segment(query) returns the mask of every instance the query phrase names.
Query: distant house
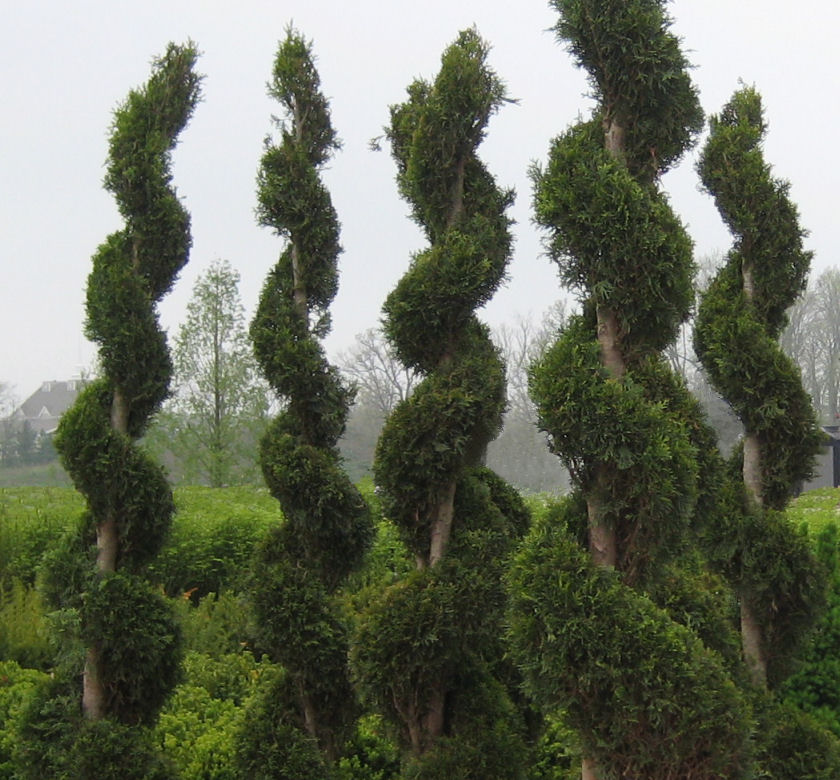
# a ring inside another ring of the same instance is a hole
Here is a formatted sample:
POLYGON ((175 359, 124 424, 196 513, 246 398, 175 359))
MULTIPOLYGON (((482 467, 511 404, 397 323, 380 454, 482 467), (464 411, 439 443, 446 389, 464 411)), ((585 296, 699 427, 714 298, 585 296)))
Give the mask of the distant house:
POLYGON ((37 435, 51 434, 55 432, 61 415, 73 404, 80 390, 85 384, 84 380, 75 379, 64 381, 47 381, 18 407, 7 420, 14 425, 23 427, 27 424, 33 433, 37 435))

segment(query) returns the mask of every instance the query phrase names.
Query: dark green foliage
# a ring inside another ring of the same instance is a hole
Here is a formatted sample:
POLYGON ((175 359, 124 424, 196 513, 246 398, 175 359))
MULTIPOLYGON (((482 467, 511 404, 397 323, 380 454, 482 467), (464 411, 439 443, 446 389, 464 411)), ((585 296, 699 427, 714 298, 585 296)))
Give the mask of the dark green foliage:
POLYGON ((714 196, 720 213, 737 239, 725 265, 702 298, 695 330, 695 348, 718 391, 727 399, 749 433, 760 437, 762 469, 762 496, 765 507, 784 508, 796 483, 810 476, 816 451, 821 441, 810 399, 802 388, 798 368, 782 352, 776 341, 787 321, 786 312, 804 288, 812 254, 801 248, 804 232, 799 226, 797 210, 788 197, 789 183, 773 178, 763 158, 762 143, 766 130, 760 96, 753 88, 742 88, 711 122, 712 131, 697 167, 705 188, 714 196))
POLYGON ((719 115, 711 119, 711 132, 697 167, 702 181, 736 239, 724 265, 701 299, 694 333, 695 349, 717 390, 724 396, 743 423, 748 440, 757 444, 758 460, 741 447, 732 456, 732 478, 740 487, 730 501, 730 520, 712 532, 712 542, 727 553, 721 564, 761 631, 761 652, 770 685, 776 686, 790 670, 790 661, 823 604, 824 579, 805 539, 782 513, 796 485, 810 476, 822 436, 816 424, 816 416, 795 364, 782 352, 777 340, 787 321, 786 311, 804 288, 812 254, 801 247, 805 232, 799 227, 797 210, 788 197, 789 184, 774 178, 763 157, 762 144, 766 132, 760 95, 751 87, 739 89, 719 115), (758 479, 747 476, 757 471, 758 479))
POLYGON ((547 165, 533 167, 535 221, 546 230, 546 246, 564 281, 583 298, 583 312, 569 321, 530 371, 530 390, 550 446, 569 470, 576 492, 534 529, 515 564, 511 581, 510 634, 527 689, 551 720, 560 719, 574 731, 583 757, 595 764, 598 777, 691 778, 737 778, 749 771, 750 710, 731 676, 739 666, 731 625, 733 601, 722 581, 705 573, 703 557, 692 550, 722 508, 716 481, 723 471, 714 440, 697 404, 660 355, 690 313, 694 267, 691 241, 658 185, 661 177, 687 151, 703 124, 702 110, 663 0, 551 0, 559 15, 556 31, 578 63, 588 71, 597 104, 592 116, 553 140, 547 165))
POLYGON ((298 694, 292 681, 286 675, 280 674, 273 679, 266 681, 260 694, 252 700, 245 714, 237 740, 236 766, 241 776, 258 780, 329 780, 331 775, 317 741, 306 734, 303 723, 296 716, 298 694))
POLYGON ((150 725, 179 678, 180 658, 180 632, 168 604, 152 587, 132 577, 114 572, 101 578, 85 595, 81 610, 83 639, 87 646, 95 648, 100 658, 99 668, 106 681, 107 711, 121 721, 132 725, 140 723, 150 725))
POLYGON ((660 0, 551 0, 551 4, 560 15, 555 29, 560 40, 566 43, 579 66, 586 69, 600 104, 603 120, 617 122, 625 131, 624 156, 629 170, 636 177, 651 180, 678 161, 704 122, 696 90, 688 74, 689 65, 680 48, 680 40, 669 31, 671 21, 660 0))
MULTIPOLYGON (((804 648, 794 673, 786 679, 782 689, 785 699, 814 717, 824 726, 840 738, 840 550, 838 546, 838 528, 833 522, 823 528, 817 537, 817 557, 828 576, 829 585, 827 607, 816 624, 804 648)), ((834 500, 829 514, 835 515, 834 500)))
POLYGON ((580 736, 585 754, 593 757, 609 776, 712 778, 740 778, 748 764, 745 747, 750 723, 749 710, 718 655, 704 646, 696 634, 638 592, 624 586, 616 571, 595 567, 583 549, 563 528, 564 522, 542 522, 534 526, 509 575, 512 600, 509 615, 513 652, 523 671, 528 692, 547 709, 562 708, 568 722, 580 736))
POLYGON ((21 780, 78 780, 83 777, 106 780, 171 780, 174 774, 153 744, 150 732, 144 728, 125 724, 109 718, 92 721, 83 718, 74 686, 54 679, 33 693, 29 698, 21 718, 14 755, 16 775, 21 780))
POLYGON ((98 345, 104 377, 88 385, 61 420, 54 442, 65 467, 88 505, 74 533, 52 553, 43 586, 48 600, 57 611, 51 618, 62 639, 54 686, 27 711, 21 729, 26 777, 156 778, 169 775, 158 762, 145 727, 151 723, 177 680, 179 633, 167 603, 141 576, 144 568, 162 548, 175 506, 163 470, 135 445, 168 393, 171 365, 164 332, 159 328, 156 307, 189 257, 189 217, 171 185, 170 154, 200 98, 200 77, 194 71, 197 51, 191 42, 184 46, 170 45, 162 58, 154 61, 151 78, 142 88, 133 91, 114 114, 105 184, 116 200, 126 226, 106 239, 95 255, 87 289, 86 335, 98 345), (84 678, 84 718, 80 707, 83 645, 87 648, 84 678))
POLYGON ((514 193, 500 188, 477 155, 489 120, 506 99, 504 85, 488 65, 489 48, 474 29, 463 31, 444 52, 435 82, 414 81, 403 104, 392 106, 386 133, 397 168, 397 184, 429 242, 385 301, 383 329, 394 355, 423 380, 387 419, 376 448, 374 472, 384 514, 395 525, 417 567, 375 596, 367 593, 351 650, 351 663, 361 692, 397 733, 405 754, 402 777, 518 778, 524 761, 523 725, 502 683, 502 571, 515 541, 530 522, 520 498, 495 475, 477 466, 500 429, 505 405, 505 371, 500 355, 473 311, 488 302, 503 279, 512 247, 507 214, 514 193))
POLYGON ((762 703, 762 710, 759 714, 758 738, 756 747, 757 765, 756 777, 777 780, 833 780, 840 775, 840 742, 811 716, 790 704, 767 700, 762 703))
POLYGON ((353 391, 343 385, 338 371, 327 362, 320 339, 330 330, 328 309, 338 286, 339 225, 329 194, 320 179, 320 170, 338 146, 308 41, 290 28, 277 53, 269 93, 281 103, 285 118, 279 122, 280 143, 267 139, 258 179, 258 220, 287 240, 287 246, 266 280, 250 330, 258 363, 270 385, 284 401, 285 410, 269 426, 260 444, 260 462, 268 489, 281 505, 286 523, 270 531, 257 552, 251 587, 260 647, 286 668, 282 697, 255 705, 239 749, 240 765, 248 777, 324 778, 352 728, 357 706, 348 678, 346 629, 333 594, 361 562, 374 534, 368 506, 341 467, 337 443, 344 430, 353 391), (255 734, 246 733, 255 720, 260 722, 255 734))
POLYGON ((692 243, 670 206, 648 179, 639 180, 628 168, 625 161, 604 148, 604 133, 598 120, 575 126, 552 142, 548 167, 533 166, 531 173, 535 186, 534 206, 537 222, 551 231, 547 246, 552 259, 558 262, 563 280, 574 288, 587 291, 591 304, 608 306, 616 311, 627 357, 659 351, 672 342, 693 301, 692 274, 692 243))

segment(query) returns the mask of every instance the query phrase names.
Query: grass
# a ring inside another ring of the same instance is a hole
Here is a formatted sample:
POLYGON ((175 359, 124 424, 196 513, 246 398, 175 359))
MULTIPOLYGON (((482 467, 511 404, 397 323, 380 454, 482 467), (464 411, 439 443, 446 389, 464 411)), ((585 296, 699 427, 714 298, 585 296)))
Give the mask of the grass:
POLYGON ((840 523, 840 488, 821 488, 803 493, 792 502, 788 509, 788 516, 797 527, 804 523, 807 527, 812 538, 817 536, 827 525, 840 523))

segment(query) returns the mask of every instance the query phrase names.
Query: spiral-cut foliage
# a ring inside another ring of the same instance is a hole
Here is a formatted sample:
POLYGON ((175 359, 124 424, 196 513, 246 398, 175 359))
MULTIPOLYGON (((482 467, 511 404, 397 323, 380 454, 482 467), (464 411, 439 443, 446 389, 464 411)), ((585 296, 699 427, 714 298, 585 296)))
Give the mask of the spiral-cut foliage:
POLYGON ((200 98, 200 77, 193 71, 197 54, 193 45, 170 45, 164 56, 154 62, 152 77, 143 88, 132 91, 114 116, 105 186, 114 194, 126 227, 108 238, 95 255, 87 289, 87 335, 98 344, 103 376, 87 387, 61 421, 55 442, 68 472, 87 500, 89 511, 84 528, 87 543, 97 542, 96 578, 91 571, 84 593, 73 602, 81 609, 82 637, 88 649, 83 705, 89 718, 108 716, 128 724, 150 723, 176 678, 178 634, 173 620, 159 595, 149 590, 138 574, 161 547, 174 507, 171 492, 162 470, 135 443, 168 393, 171 365, 165 335, 158 326, 156 304, 170 288, 188 256, 190 246, 189 217, 171 185, 170 154, 200 98))
POLYGON ((327 309, 337 290, 337 259, 340 252, 338 219, 318 171, 338 146, 308 41, 291 29, 278 49, 269 91, 282 105, 287 118, 280 125, 280 144, 267 140, 258 179, 258 219, 288 241, 285 249, 266 281, 250 331, 257 359, 268 382, 285 403, 285 411, 272 422, 261 443, 260 460, 267 485, 282 507, 285 522, 261 545, 252 592, 264 645, 285 666, 297 713, 285 715, 286 728, 300 727, 333 759, 352 720, 354 700, 346 668, 347 638, 332 595, 348 574, 359 565, 372 537, 372 524, 366 503, 342 469, 336 444, 343 432, 352 392, 343 385, 337 370, 327 362, 319 338, 327 332, 329 322, 327 309))
POLYGON ((701 299, 694 334, 696 350, 713 383, 739 416, 745 428, 744 446, 734 455, 744 493, 740 519, 727 527, 730 538, 722 543, 733 550, 726 567, 741 596, 745 650, 760 678, 769 675, 771 684, 783 675, 787 659, 802 637, 820 599, 820 579, 806 540, 794 530, 779 511, 785 508, 796 484, 810 475, 821 439, 811 401, 802 386, 798 368, 781 350, 776 340, 787 322, 786 311, 804 288, 812 254, 802 248, 804 232, 799 225, 797 209, 788 197, 789 185, 773 177, 761 149, 766 130, 760 95, 750 86, 738 90, 719 115, 711 119, 711 132, 698 165, 699 175, 737 241, 726 262, 701 299), (760 636, 749 638, 752 625, 756 625, 760 636))
POLYGON ((663 584, 688 543, 696 508, 707 504, 702 478, 714 462, 713 449, 697 406, 660 356, 687 316, 692 300, 692 244, 658 186, 658 178, 685 152, 702 123, 702 113, 662 0, 553 0, 560 17, 556 29, 580 65, 588 69, 598 102, 593 119, 574 126, 552 142, 548 166, 532 168, 536 221, 548 232, 547 247, 563 278, 584 299, 583 313, 572 320, 532 369, 530 387, 552 450, 567 463, 580 495, 566 509, 568 531, 533 531, 512 584, 515 605, 510 615, 515 652, 532 692, 551 691, 543 706, 564 708, 598 777, 735 777, 741 765, 748 725, 744 703, 728 676, 724 660, 681 623, 704 622, 661 610, 663 584), (591 560, 579 547, 589 546, 591 560))
POLYGON ((363 693, 397 726, 412 754, 406 777, 517 777, 518 733, 510 728, 510 703, 488 670, 489 661, 502 657, 499 644, 502 597, 500 570, 513 542, 527 523, 520 501, 495 475, 477 466, 489 441, 498 433, 505 400, 503 363, 473 311, 489 299, 503 279, 511 248, 507 210, 513 193, 499 188, 476 154, 489 120, 504 100, 504 86, 487 64, 488 47, 474 29, 464 31, 444 53, 435 82, 415 81, 408 89, 408 101, 393 107, 387 134, 398 170, 398 186, 431 245, 413 258, 410 268, 384 303, 385 333, 401 361, 425 376, 411 397, 398 406, 386 423, 377 447, 374 471, 385 510, 416 557, 418 570, 387 590, 361 620, 352 660, 363 693), (503 732, 508 736, 492 749, 493 734, 503 732), (479 714, 469 704, 480 700, 488 708, 479 714))

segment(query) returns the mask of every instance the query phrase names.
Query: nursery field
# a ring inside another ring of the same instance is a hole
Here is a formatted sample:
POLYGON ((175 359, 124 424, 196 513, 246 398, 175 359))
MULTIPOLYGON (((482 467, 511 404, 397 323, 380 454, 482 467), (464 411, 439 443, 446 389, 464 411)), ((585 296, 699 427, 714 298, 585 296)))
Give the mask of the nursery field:
MULTIPOLYGON (((183 633, 184 652, 180 682, 161 714, 151 736, 167 762, 166 776, 188 779, 213 778, 232 780, 239 777, 235 755, 244 733, 258 729, 252 720, 261 696, 284 671, 270 660, 253 621, 245 594, 254 584, 250 579, 253 550, 270 528, 283 522, 276 504, 265 490, 250 488, 188 488, 176 489, 177 515, 170 535, 160 555, 149 568, 149 579, 170 598, 183 633)), ((0 488, 0 780, 15 780, 15 724, 38 690, 48 685, 56 656, 50 638, 72 616, 46 613, 38 589, 52 556, 84 513, 83 499, 72 489, 56 487, 0 488)), ((807 528, 823 562, 834 571, 830 608, 801 667, 787 682, 786 696, 840 735, 840 685, 837 681, 840 596, 836 566, 840 490, 824 489, 802 494, 788 510, 793 521, 807 528)), ((384 780, 400 778, 399 749, 378 715, 363 715, 343 751, 337 780, 384 780)), ((372 593, 408 574, 414 566, 391 525, 378 515, 376 541, 363 568, 346 588, 344 599, 350 618, 372 593)), ((536 742, 530 777, 536 780, 565 780, 579 773, 573 740, 559 723, 548 723, 536 742)), ((535 518, 552 512, 559 500, 536 495, 527 501, 535 518)), ((369 502, 378 510, 371 484, 361 486, 369 502)))

